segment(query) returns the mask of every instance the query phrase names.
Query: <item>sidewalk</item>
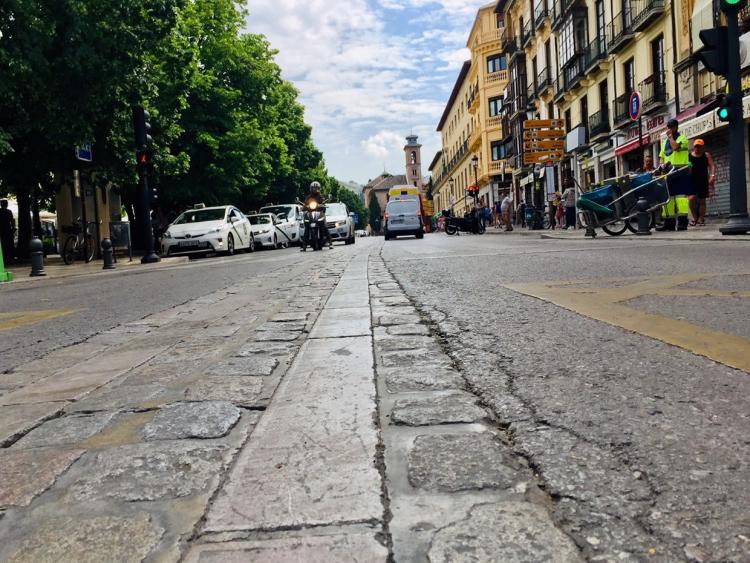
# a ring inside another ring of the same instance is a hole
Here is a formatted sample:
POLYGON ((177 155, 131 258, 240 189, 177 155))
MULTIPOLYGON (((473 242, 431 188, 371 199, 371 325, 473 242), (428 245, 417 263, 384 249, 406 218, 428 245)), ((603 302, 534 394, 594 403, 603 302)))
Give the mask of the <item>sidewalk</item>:
POLYGON ((39 277, 30 277, 31 267, 30 263, 6 265, 6 270, 13 273, 13 281, 4 283, 17 283, 30 282, 53 278, 65 278, 126 271, 133 271, 139 268, 147 268, 151 269, 189 263, 188 256, 174 257, 163 257, 160 262, 153 264, 140 264, 141 256, 134 256, 132 262, 126 257, 119 257, 115 265, 115 270, 103 270, 103 260, 95 260, 87 264, 82 261, 77 261, 70 265, 65 265, 59 255, 53 255, 45 258, 44 268, 46 275, 39 277))

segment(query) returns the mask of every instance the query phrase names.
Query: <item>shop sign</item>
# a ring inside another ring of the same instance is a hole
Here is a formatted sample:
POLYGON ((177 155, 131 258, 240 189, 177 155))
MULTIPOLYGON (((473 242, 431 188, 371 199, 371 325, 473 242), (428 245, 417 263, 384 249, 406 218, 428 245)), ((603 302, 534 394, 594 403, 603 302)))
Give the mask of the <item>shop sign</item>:
POLYGON ((697 138, 703 136, 715 128, 715 115, 713 111, 680 124, 679 130, 690 139, 697 138))
MULTIPOLYGON (((647 134, 665 127, 666 119, 666 115, 660 115, 644 120, 644 138, 647 134)), ((632 127, 627 132, 626 138, 629 140, 635 139, 638 135, 638 127, 632 127)))

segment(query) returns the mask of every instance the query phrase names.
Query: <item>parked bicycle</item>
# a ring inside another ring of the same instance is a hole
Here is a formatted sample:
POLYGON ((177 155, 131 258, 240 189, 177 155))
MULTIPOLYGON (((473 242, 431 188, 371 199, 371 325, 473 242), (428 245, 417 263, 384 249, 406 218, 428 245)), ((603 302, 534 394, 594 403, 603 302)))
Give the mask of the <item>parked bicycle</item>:
POLYGON ((91 222, 88 223, 85 235, 84 234, 80 218, 70 226, 63 226, 62 229, 64 233, 68 235, 62 247, 62 257, 65 264, 69 265, 73 264, 76 258, 85 260, 87 262, 93 260, 96 253, 96 240, 92 233, 95 227, 95 223, 91 222))

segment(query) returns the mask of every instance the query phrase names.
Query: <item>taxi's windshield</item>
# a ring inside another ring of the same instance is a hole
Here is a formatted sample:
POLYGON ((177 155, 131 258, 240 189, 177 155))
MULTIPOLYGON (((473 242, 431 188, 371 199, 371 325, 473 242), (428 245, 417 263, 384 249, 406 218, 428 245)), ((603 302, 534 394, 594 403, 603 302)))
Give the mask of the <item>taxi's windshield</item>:
POLYGON ((267 215, 253 215, 248 217, 251 225, 256 225, 271 224, 271 217, 267 215))
POLYGON ((225 215, 225 209, 202 209, 200 210, 186 211, 179 216, 174 222, 174 224, 189 224, 207 222, 220 221, 224 219, 225 215))
POLYGON ((281 220, 285 220, 290 213, 291 207, 289 206, 274 206, 272 207, 265 207, 260 211, 267 213, 271 213, 277 216, 281 220))

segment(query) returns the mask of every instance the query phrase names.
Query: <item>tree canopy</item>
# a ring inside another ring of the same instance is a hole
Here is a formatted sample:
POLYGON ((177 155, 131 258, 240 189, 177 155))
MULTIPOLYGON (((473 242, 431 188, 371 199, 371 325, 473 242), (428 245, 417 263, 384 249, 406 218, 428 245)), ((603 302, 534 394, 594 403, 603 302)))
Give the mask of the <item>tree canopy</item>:
POLYGON ((247 14, 242 0, 6 0, 0 4, 0 195, 11 194, 19 199, 21 231, 31 198, 48 201, 57 186, 72 174, 74 147, 92 142, 95 158, 87 173, 93 182, 111 184, 119 190, 126 205, 132 206, 137 183, 131 113, 133 105, 143 105, 150 113, 154 137, 152 183, 160 194, 160 205, 175 213, 194 203, 237 205, 247 210, 267 201, 286 201, 303 194, 312 180, 330 183, 321 152, 315 147, 295 88, 281 77, 274 51, 264 36, 242 32, 247 14))

